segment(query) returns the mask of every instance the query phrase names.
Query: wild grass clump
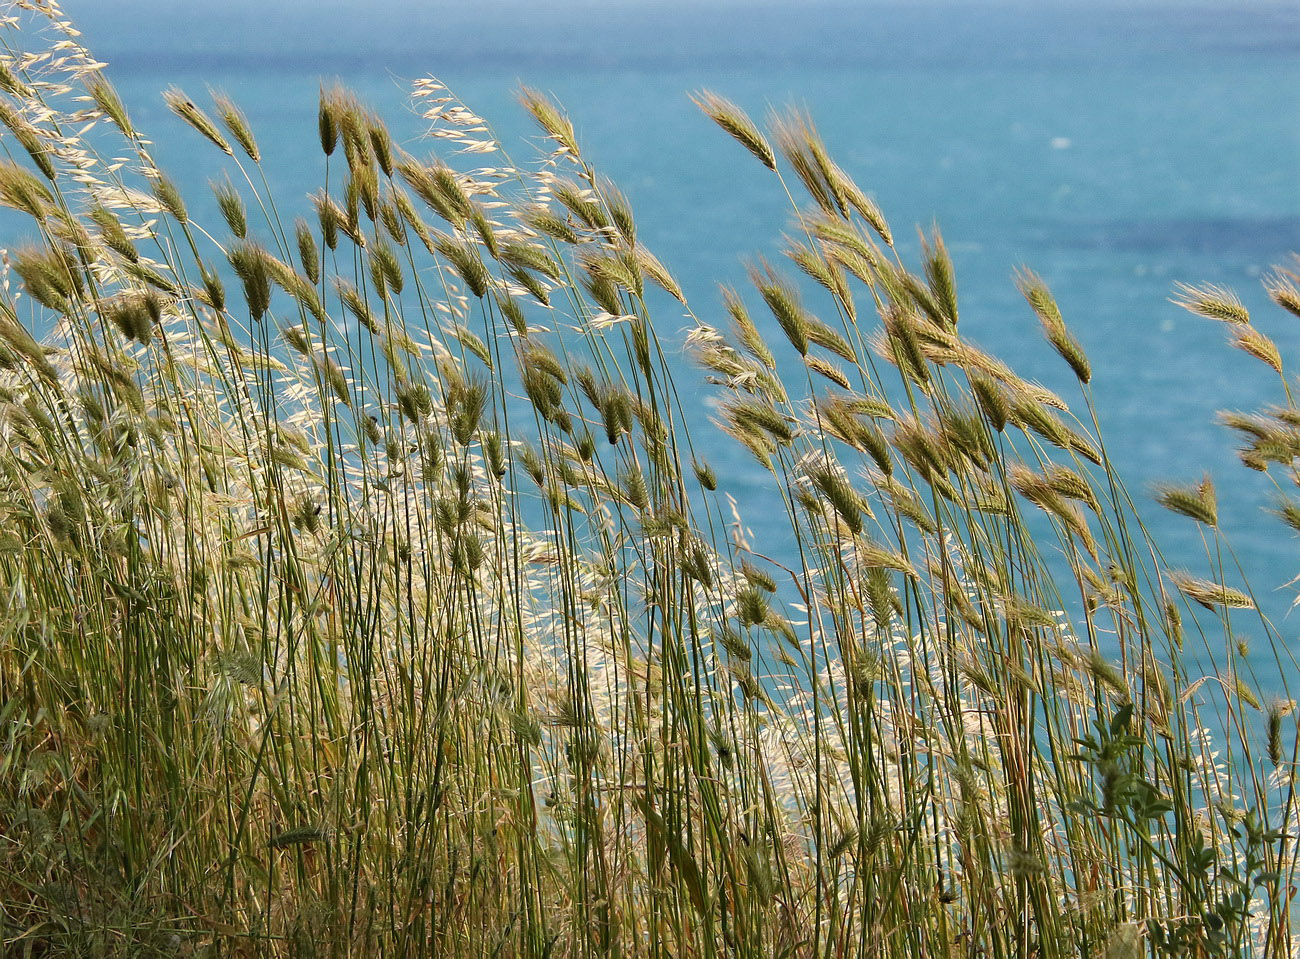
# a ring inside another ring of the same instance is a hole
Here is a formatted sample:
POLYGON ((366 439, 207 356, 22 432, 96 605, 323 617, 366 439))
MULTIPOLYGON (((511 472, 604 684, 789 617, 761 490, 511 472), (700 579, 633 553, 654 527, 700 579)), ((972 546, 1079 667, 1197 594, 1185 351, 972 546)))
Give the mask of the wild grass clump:
MULTIPOLYGON (((628 202, 590 166, 562 109, 532 91, 521 98, 549 141, 540 163, 515 165, 482 121, 434 79, 413 86, 430 138, 408 153, 350 93, 326 89, 319 100, 323 186, 297 220, 267 193, 255 133, 233 102, 168 91, 169 106, 227 159, 228 177, 213 185, 223 224, 194 221, 110 85, 53 3, 31 0, 3 28, 0 202, 25 217, 33 241, 8 253, 0 283, 0 826, 0 934, 9 955, 142 956, 1291 956, 1296 875, 1295 703, 1265 694, 1248 668, 1244 624, 1277 640, 1231 560, 1211 484, 1161 487, 1160 502, 1202 525, 1205 568, 1173 572, 1152 546, 1095 427, 1088 360, 1041 279, 1020 274, 1029 307, 1079 381, 1082 413, 973 344, 959 326, 956 275, 937 230, 909 267, 877 205, 833 162, 806 116, 775 116, 768 132, 714 93, 696 102, 784 187, 801 189, 788 249, 796 271, 766 262, 697 314, 671 273, 638 238, 628 202), (784 557, 749 539, 726 491, 728 470, 693 448, 676 370, 650 316, 667 296, 696 319, 685 344, 716 395, 716 424, 772 475, 797 543, 784 557)), ((1296 478, 1300 412, 1286 405, 1225 419, 1243 438, 1246 465, 1296 478)), ((1177 296, 1194 311, 1231 322, 1237 345, 1281 373, 1282 361, 1227 291, 1185 288, 1177 296)), ((1284 269, 1267 281, 1273 299, 1292 310, 1297 277, 1284 269)), ((1276 511, 1294 527, 1300 504, 1282 493, 1276 511)))

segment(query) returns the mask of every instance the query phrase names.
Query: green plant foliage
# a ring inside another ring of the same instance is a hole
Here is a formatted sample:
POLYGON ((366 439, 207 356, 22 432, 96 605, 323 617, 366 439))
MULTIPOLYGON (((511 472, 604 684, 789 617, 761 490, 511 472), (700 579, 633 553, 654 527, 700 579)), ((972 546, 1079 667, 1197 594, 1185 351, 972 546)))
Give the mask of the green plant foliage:
MULTIPOLYGON (((321 93, 321 183, 311 219, 280 209, 251 170, 263 157, 248 120, 224 94, 205 107, 174 89, 166 101, 228 164, 217 190, 224 223, 197 224, 93 59, 52 5, 19 3, 6 31, 0 83, 12 157, 0 167, 0 202, 26 216, 38 239, 8 259, 0 306, 0 950, 14 956, 888 957, 1291 956, 1296 879, 1295 712, 1286 699, 1264 705, 1242 652, 1244 624, 1281 647, 1229 559, 1212 485, 1160 487, 1160 502, 1201 524, 1207 569, 1167 569, 1106 456, 1088 391, 1070 406, 969 343, 958 330, 957 278, 937 230, 909 267, 879 207, 833 161, 804 114, 776 117, 765 131, 726 99, 703 91, 695 99, 780 190, 801 191, 788 255, 809 281, 762 262, 748 291, 728 290, 697 307, 637 235, 631 206, 589 163, 562 108, 531 90, 522 99, 547 136, 545 164, 516 166, 482 120, 433 79, 414 85, 443 159, 415 159, 346 91, 321 93), (784 560, 748 534, 720 461, 708 466, 689 443, 688 377, 665 358, 685 348, 702 370, 718 424, 769 471, 798 543, 784 560), (660 340, 683 308, 693 321, 684 343, 660 340), (675 319, 656 326, 650 303, 669 294, 675 319)), ((1282 406, 1227 415, 1248 466, 1294 483, 1300 416, 1284 385, 1282 406)), ((1227 321, 1236 345, 1280 373, 1284 360, 1227 290, 1185 287, 1176 294, 1192 311, 1227 321)), ((1019 282, 1050 341, 1084 385, 1093 371, 1044 282, 1025 272, 1019 282)), ((1284 267, 1265 281, 1279 306, 1293 311, 1297 278, 1284 267)), ((1300 509, 1285 496, 1273 504, 1291 528, 1300 509)))

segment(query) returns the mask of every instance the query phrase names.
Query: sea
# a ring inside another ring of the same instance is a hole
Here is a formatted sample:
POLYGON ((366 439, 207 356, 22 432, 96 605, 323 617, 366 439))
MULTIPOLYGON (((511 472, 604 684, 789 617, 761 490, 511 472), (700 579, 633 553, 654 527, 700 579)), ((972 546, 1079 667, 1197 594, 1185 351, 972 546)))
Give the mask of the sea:
MULTIPOLYGON (((387 119, 408 151, 434 151, 407 99, 412 80, 434 75, 491 124, 517 161, 541 147, 515 96, 520 83, 548 92, 566 105, 588 158, 623 188, 637 213, 640 237, 676 274, 698 315, 723 325, 718 283, 742 286, 756 257, 778 259, 791 208, 771 176, 709 122, 689 100, 691 91, 714 89, 760 118, 770 109, 795 104, 808 109, 838 163, 878 200, 908 256, 918 248, 914 226, 940 227, 955 263, 965 335, 1083 408, 1070 372, 1048 347, 1012 280, 1016 267, 1030 267, 1047 281, 1094 367, 1092 390, 1105 441, 1169 561, 1202 576, 1211 571, 1200 529, 1150 503, 1151 484, 1215 479, 1227 541, 1286 646, 1300 652, 1300 612, 1290 614, 1300 562, 1294 534, 1265 511, 1278 486, 1237 463, 1234 436, 1215 420, 1219 410, 1253 410, 1283 400, 1279 380, 1261 364, 1227 347, 1223 326, 1188 314, 1169 301, 1179 281, 1233 287, 1294 370, 1300 362, 1300 320, 1270 304, 1260 278, 1300 248, 1300 4, 1255 0, 977 2, 784 0, 591 0, 428 2, 380 0, 65 0, 63 5, 115 82, 158 158, 192 199, 223 171, 221 155, 166 110, 160 93, 173 84, 200 100, 208 86, 228 92, 246 112, 260 142, 272 190, 289 212, 305 213, 324 172, 316 134, 318 88, 340 80, 387 119)), ((792 544, 768 475, 708 423, 694 437, 760 542, 780 557, 792 544)), ((655 318, 658 337, 678 355, 689 321, 669 308, 655 318)), ((710 391, 683 361, 679 380, 689 404, 707 411, 710 391)), ((1246 625, 1244 638, 1265 639, 1261 628, 1246 625)))

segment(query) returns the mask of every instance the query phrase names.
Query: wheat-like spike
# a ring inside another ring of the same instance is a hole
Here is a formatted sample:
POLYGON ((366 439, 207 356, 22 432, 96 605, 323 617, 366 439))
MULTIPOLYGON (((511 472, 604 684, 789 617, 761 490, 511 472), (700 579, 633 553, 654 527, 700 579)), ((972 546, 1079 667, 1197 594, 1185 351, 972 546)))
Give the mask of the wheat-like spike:
POLYGON ((769 170, 776 170, 775 155, 769 143, 746 113, 731 101, 707 90, 702 90, 692 95, 693 102, 711 119, 728 134, 743 146, 769 170))
POLYGON ((787 339, 801 356, 807 355, 810 344, 807 316, 801 305, 796 291, 768 266, 761 271, 756 267, 750 270, 750 277, 787 339))
POLYGON ((1295 532, 1300 533, 1300 501, 1284 494, 1280 494, 1275 498, 1273 507, 1269 511, 1279 518, 1295 532))
POLYGON ((223 218, 236 238, 243 240, 246 236, 248 227, 245 208, 242 199, 228 178, 221 181, 210 183, 223 218))
POLYGON ((611 228, 611 221, 602 206, 595 199, 594 191, 570 180, 558 180, 552 184, 552 191, 556 199, 579 221, 595 234, 602 234, 611 228))
POLYGON ((949 326, 956 328, 958 321, 958 310, 956 284, 954 268, 941 234, 936 226, 929 241, 922 235, 921 242, 926 274, 931 294, 941 309, 949 326))
POLYGON ((538 91, 524 86, 519 92, 520 101, 547 135, 553 139, 569 154, 576 157, 580 153, 572 123, 553 101, 538 91))
POLYGON ((1177 590, 1207 609, 1219 607, 1255 609, 1255 605, 1248 595, 1240 591, 1217 582, 1197 578, 1182 572, 1170 572, 1167 577, 1177 590))
POLYGON ((391 179, 394 172, 394 147, 391 134, 388 128, 378 116, 369 112, 366 117, 366 130, 369 140, 371 153, 385 177, 391 179))
POLYGON ((930 386, 930 372, 925 354, 917 334, 918 316, 907 309, 890 308, 883 314, 884 338, 876 341, 877 349, 883 357, 898 366, 903 373, 923 390, 928 391, 930 386))
POLYGON ((1067 363, 1080 381, 1085 384, 1091 381, 1091 367, 1085 352, 1067 327, 1055 299, 1044 281, 1035 273, 1026 269, 1017 270, 1016 282, 1019 289, 1038 317, 1043 328, 1045 337, 1057 352, 1067 363))
POLYGON ((855 350, 843 336, 827 324, 814 316, 805 315, 806 334, 810 342, 825 349, 854 366, 858 365, 858 358, 855 350))
POLYGON ((855 319, 856 311, 843 270, 837 262, 827 257, 823 251, 813 249, 804 244, 787 238, 788 245, 785 254, 807 275, 832 294, 843 307, 851 320, 855 319))
POLYGON ((1277 269, 1263 280, 1266 291, 1274 303, 1288 311, 1294 316, 1300 318, 1300 287, 1297 283, 1297 278, 1295 274, 1287 270, 1277 269))
POLYGON ((321 148, 326 156, 331 156, 336 148, 338 140, 344 94, 336 87, 327 89, 322 86, 319 91, 318 108, 318 131, 321 148))
POLYGON ((804 362, 810 370, 824 377, 844 389, 850 389, 852 384, 847 374, 833 363, 815 355, 810 354, 804 357, 804 362))
POLYGON ((1010 421, 1025 430, 1034 432, 1059 448, 1078 453, 1097 465, 1102 465, 1101 456, 1088 440, 1066 424, 1043 404, 1029 397, 1013 399, 1009 413, 1010 421))
POLYGON ((163 208, 169 213, 181 224, 186 224, 188 220, 188 214, 182 196, 172 181, 160 171, 155 170, 151 172, 150 183, 154 195, 163 208))
POLYGON ((87 82, 87 91, 91 96, 96 105, 124 135, 131 139, 135 138, 135 132, 126 109, 115 88, 101 75, 96 75, 87 82))
POLYGON ((298 218, 295 222, 295 235, 300 264, 309 281, 314 285, 320 283, 320 255, 314 236, 308 223, 303 218, 298 218))
POLYGON ((1261 361, 1280 374, 1283 370, 1281 354, 1276 344, 1268 337, 1252 326, 1242 324, 1233 327, 1232 346, 1261 361))
POLYGON ((1165 508, 1193 519, 1209 527, 1213 528, 1217 526, 1217 506, 1213 488, 1207 477, 1203 482, 1193 487, 1168 484, 1162 484, 1156 487, 1155 493, 1157 501, 1165 508))
POLYGON ((686 304, 685 295, 676 280, 660 260, 643 245, 637 245, 635 252, 635 258, 638 269, 648 277, 657 285, 684 305, 686 304))
POLYGON ((54 200, 52 195, 42 182, 24 168, 7 160, 0 160, 0 204, 27 214, 40 224, 54 209, 54 200))
POLYGON ((222 91, 212 91, 211 94, 216 111, 226 129, 253 163, 259 163, 261 158, 260 151, 252 132, 246 116, 234 102, 222 91))
POLYGON ((1250 314, 1234 292, 1222 286, 1211 284, 1195 286, 1179 282, 1175 288, 1176 295, 1171 298, 1171 302, 1189 311, 1204 317, 1234 324, 1250 324, 1250 314))
POLYGON ((252 319, 260 320, 269 309, 271 297, 270 274, 267 264, 268 253, 258 244, 247 241, 240 241, 231 247, 228 253, 228 259, 242 283, 246 302, 252 319))
POLYGON ((229 143, 221 133, 212 119, 195 104, 190 99, 181 89, 174 86, 164 92, 164 100, 169 109, 190 126, 228 155, 233 157, 233 151, 229 143))
POLYGON ((874 200, 861 190, 854 181, 837 166, 832 165, 832 175, 835 177, 839 193, 845 197, 852 208, 861 216, 888 247, 893 247, 892 232, 884 215, 874 200))
POLYGON ((536 205, 525 208, 521 213, 521 218, 525 225, 538 233, 568 244, 578 244, 581 238, 571 223, 546 206, 536 205))
POLYGON ((52 153, 47 142, 28 119, 7 103, 0 101, 0 122, 6 126, 18 141, 47 180, 54 182, 56 175, 56 170, 51 159, 52 153))
POLYGON ((384 285, 399 296, 404 290, 404 274, 396 252, 382 237, 377 237, 372 241, 369 251, 373 274, 377 277, 376 286, 384 285))
POLYGON ((1095 492, 1087 478, 1070 467, 1059 464, 1050 464, 1045 473, 1050 488, 1057 493, 1069 499, 1078 500, 1086 504, 1096 512, 1100 508, 1095 492))
POLYGON ((770 122, 780 152, 823 213, 832 217, 845 217, 844 206, 847 202, 831 184, 827 182, 824 165, 819 160, 825 153, 818 148, 820 141, 806 113, 792 108, 783 115, 774 115, 770 122))

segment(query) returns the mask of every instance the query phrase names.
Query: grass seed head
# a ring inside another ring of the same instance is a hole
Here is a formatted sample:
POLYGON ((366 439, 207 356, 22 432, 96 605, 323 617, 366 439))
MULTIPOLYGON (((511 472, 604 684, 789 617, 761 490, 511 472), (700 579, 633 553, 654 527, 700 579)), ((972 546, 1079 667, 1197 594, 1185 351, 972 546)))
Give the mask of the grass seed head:
POLYGON ((1217 504, 1213 486, 1208 477, 1196 486, 1161 485, 1156 488, 1156 499, 1163 506, 1171 511, 1191 518, 1209 527, 1213 528, 1217 526, 1217 504))
POLYGON ((1234 324, 1250 324, 1250 315, 1235 293, 1224 287, 1211 284, 1196 286, 1180 283, 1175 288, 1175 296, 1170 300, 1176 305, 1204 317, 1234 324))
POLYGON ((255 164, 260 162, 260 151, 245 115, 233 101, 223 92, 214 91, 212 97, 217 113, 226 129, 239 145, 249 159, 255 164))
POLYGON ((1294 272, 1288 270, 1278 269, 1265 278, 1264 283, 1265 288, 1273 302, 1289 312, 1296 317, 1300 319, 1300 280, 1294 272))
POLYGON ((767 141, 746 113, 730 101, 710 91, 704 90, 693 95, 692 99, 702 111, 730 136, 743 146, 769 170, 776 170, 775 154, 767 141))
POLYGON ((233 157, 233 150, 210 117, 199 108, 181 89, 172 86, 164 94, 164 100, 169 109, 190 126, 228 155, 233 157))

